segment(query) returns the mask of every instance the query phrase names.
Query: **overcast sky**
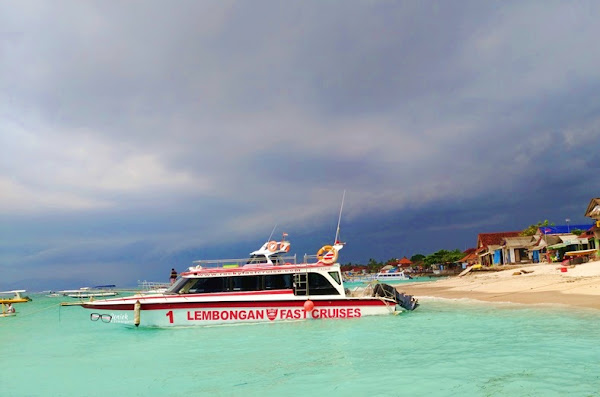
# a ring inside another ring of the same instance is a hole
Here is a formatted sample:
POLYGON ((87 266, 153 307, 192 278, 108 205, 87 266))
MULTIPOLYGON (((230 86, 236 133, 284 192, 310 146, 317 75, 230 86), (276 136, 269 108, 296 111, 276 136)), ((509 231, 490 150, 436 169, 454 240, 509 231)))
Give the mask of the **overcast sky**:
POLYGON ((339 261, 358 263, 474 246, 479 232, 519 230, 546 218, 557 224, 590 222, 583 215, 590 199, 600 195, 600 45, 600 2, 530 1, 174 1, 72 1, 0 2, 0 288, 62 288, 109 283, 134 286, 138 280, 167 281, 171 266, 183 271, 195 258, 243 257, 264 243, 275 226, 275 237, 288 232, 295 254, 313 253, 334 238, 342 197, 346 193, 340 231, 347 244, 339 261))

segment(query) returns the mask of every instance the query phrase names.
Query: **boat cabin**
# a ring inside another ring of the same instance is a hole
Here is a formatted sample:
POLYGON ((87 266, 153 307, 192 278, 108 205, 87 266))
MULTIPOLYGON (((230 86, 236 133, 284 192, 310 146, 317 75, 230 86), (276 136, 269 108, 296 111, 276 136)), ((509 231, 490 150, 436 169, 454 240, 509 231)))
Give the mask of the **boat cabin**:
POLYGON ((312 265, 291 265, 275 266, 269 269, 257 269, 251 265, 240 269, 228 268, 198 270, 182 274, 181 278, 168 290, 166 294, 205 294, 233 292, 252 292, 261 291, 292 290, 294 295, 300 296, 313 295, 345 295, 339 266, 320 266, 316 268, 312 265))

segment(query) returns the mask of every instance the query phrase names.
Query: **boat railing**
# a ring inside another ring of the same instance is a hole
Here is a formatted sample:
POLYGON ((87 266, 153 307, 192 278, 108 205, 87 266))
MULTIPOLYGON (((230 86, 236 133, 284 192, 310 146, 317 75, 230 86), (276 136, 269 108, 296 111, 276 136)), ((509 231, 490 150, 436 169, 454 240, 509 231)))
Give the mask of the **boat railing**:
MULTIPOLYGON (((203 268, 221 268, 225 269, 230 268, 235 268, 242 267, 248 265, 268 265, 262 260, 253 261, 254 258, 244 258, 240 259, 227 259, 205 260, 198 260, 191 262, 196 266, 200 266, 203 268)), ((297 263, 297 259, 296 255, 289 255, 287 256, 279 256, 272 259, 276 259, 275 265, 295 264, 297 263)))
POLYGON ((171 283, 146 281, 146 280, 142 281, 138 280, 138 289, 152 291, 150 290, 155 290, 170 287, 171 283))

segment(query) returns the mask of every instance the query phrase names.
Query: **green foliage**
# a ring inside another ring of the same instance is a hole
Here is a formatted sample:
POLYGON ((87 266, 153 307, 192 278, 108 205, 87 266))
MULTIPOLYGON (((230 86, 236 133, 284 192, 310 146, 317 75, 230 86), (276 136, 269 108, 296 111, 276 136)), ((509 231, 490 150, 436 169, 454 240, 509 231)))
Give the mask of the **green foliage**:
POLYGON ((582 234, 583 232, 584 234, 584 230, 578 229, 571 229, 571 233, 572 233, 578 236, 582 234))
POLYGON ((379 271, 383 266, 383 264, 374 260, 373 258, 370 258, 368 264, 367 262, 367 266, 368 272, 373 273, 375 273, 379 271))
POLYGON ((547 220, 542 221, 544 222, 539 222, 536 224, 531 225, 524 229, 523 230, 520 234, 522 236, 531 236, 535 235, 540 227, 550 226, 554 226, 556 224, 552 223, 548 223, 550 222, 547 220))
MULTIPOLYGON (((426 266, 430 266, 433 264, 437 264, 454 263, 461 259, 464 255, 464 253, 457 249, 451 251, 441 250, 431 255, 427 256, 420 254, 413 255, 410 259, 414 264, 418 263, 426 266)), ((370 273, 378 273, 384 266, 389 265, 396 266, 398 259, 396 258, 391 258, 384 262, 379 262, 372 258, 371 257, 366 265, 356 264, 349 263, 341 267, 343 271, 348 271, 357 266, 366 267, 366 271, 370 273)))
POLYGON ((461 259, 464 255, 463 252, 457 249, 451 251, 445 250, 440 250, 432 254, 425 257, 424 261, 425 265, 430 266, 436 264, 454 263, 461 259))

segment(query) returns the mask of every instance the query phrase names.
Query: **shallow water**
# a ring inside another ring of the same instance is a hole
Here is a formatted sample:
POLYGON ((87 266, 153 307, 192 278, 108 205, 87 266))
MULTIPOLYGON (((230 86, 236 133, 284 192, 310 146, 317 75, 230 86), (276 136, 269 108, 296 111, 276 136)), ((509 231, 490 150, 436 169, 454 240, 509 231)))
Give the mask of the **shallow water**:
POLYGON ((136 329, 89 321, 89 313, 78 307, 58 307, 62 299, 33 295, 34 302, 17 305, 18 317, 0 319, 0 337, 3 342, 0 396, 185 396, 208 395, 237 396, 260 395, 393 396, 585 396, 600 395, 600 349, 598 343, 600 311, 559 308, 425 299, 417 311, 400 315, 338 320, 320 320, 265 324, 163 329, 136 329))

